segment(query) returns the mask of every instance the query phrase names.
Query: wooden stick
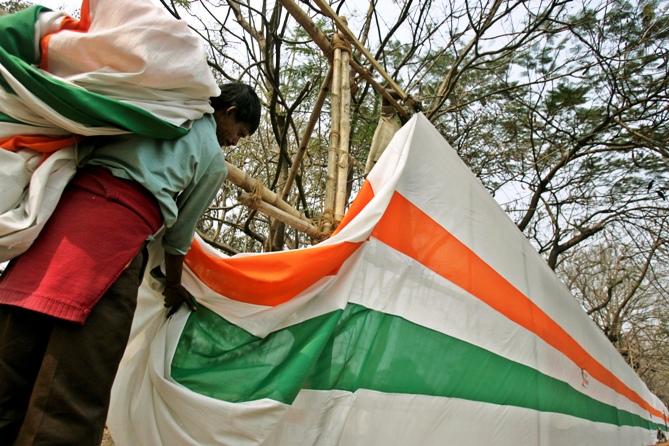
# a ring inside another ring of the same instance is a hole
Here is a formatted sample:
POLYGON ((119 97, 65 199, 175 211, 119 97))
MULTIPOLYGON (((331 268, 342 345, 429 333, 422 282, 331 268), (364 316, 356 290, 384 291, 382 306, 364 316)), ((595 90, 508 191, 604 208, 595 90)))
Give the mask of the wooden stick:
POLYGON ((260 181, 248 175, 232 164, 226 161, 228 172, 227 180, 246 191, 252 193, 258 193, 260 198, 264 201, 271 204, 285 212, 297 218, 303 218, 302 214, 288 203, 283 200, 275 193, 262 184, 260 181))
MULTIPOLYGON (((283 5, 286 9, 305 30, 328 58, 332 58, 334 50, 329 40, 311 19, 297 4, 294 0, 280 0, 283 5)), ((355 71, 369 83, 376 92, 386 98, 391 105, 395 108, 400 116, 405 119, 410 118, 412 113, 400 104, 389 94, 387 90, 374 79, 370 71, 359 64, 351 57, 350 64, 354 71, 355 71)))
POLYGON ((323 229, 326 233, 332 231, 335 207, 337 180, 338 151, 340 134, 339 128, 341 111, 340 107, 341 93, 341 62, 342 50, 339 48, 335 48, 332 66, 333 76, 332 74, 331 105, 330 142, 328 150, 328 155, 327 174, 325 195, 323 217, 324 222, 323 229))
MULTIPOLYGON (((351 57, 350 62, 351 67, 362 77, 369 83, 376 92, 386 98, 391 105, 397 110, 398 115, 405 119, 408 119, 412 116, 413 112, 408 110, 397 102, 398 101, 388 93, 387 89, 377 82, 373 77, 370 71, 360 65, 351 57)), ((414 109, 419 106, 417 102, 411 99, 412 106, 414 109)))
POLYGON ((338 147, 338 170, 337 187, 334 218, 336 226, 341 221, 345 213, 347 193, 347 184, 349 164, 349 151, 348 153, 350 134, 350 105, 351 99, 350 76, 350 69, 349 65, 350 51, 342 50, 341 65, 341 85, 340 122, 339 127, 340 133, 338 147))
POLYGON ((332 77, 332 67, 330 67, 321 85, 318 97, 306 126, 300 140, 300 144, 294 158, 285 184, 280 196, 281 200, 286 200, 303 159, 307 149, 314 127, 320 116, 321 110, 330 89, 330 85, 332 77))
POLYGON ((347 39, 360 51, 361 51, 376 70, 400 96, 404 100, 408 99, 409 97, 376 60, 371 54, 358 40, 352 31, 348 27, 346 21, 339 17, 326 1, 322 0, 313 0, 337 25, 340 31, 344 33, 347 39))
POLYGON ((253 194, 247 193, 242 193, 239 198, 239 202, 262 213, 276 220, 278 220, 296 229, 301 232, 305 233, 312 238, 319 240, 324 238, 326 235, 310 222, 300 218, 298 218, 262 200, 258 200, 253 194))
POLYGON ((293 0, 279 0, 286 9, 306 31, 329 59, 332 59, 333 53, 333 49, 330 43, 330 40, 311 19, 307 13, 293 0))

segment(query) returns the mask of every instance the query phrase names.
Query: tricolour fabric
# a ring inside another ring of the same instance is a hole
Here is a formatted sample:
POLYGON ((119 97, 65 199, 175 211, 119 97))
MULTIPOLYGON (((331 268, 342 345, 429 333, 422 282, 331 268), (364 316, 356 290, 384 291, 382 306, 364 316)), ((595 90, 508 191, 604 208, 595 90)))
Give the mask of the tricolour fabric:
MULTIPOLYGON (((143 284, 131 339, 114 387, 109 422, 116 444, 209 445, 386 445, 390 444, 621 445, 652 443, 657 429, 666 430, 667 411, 584 313, 568 291, 425 117, 418 113, 395 136, 368 177, 337 233, 317 246, 293 251, 227 257, 196 240, 187 258, 185 285, 201 304, 197 312, 182 310, 166 321, 160 294, 160 284, 147 276, 143 284)), ((159 263, 160 255, 154 249, 152 267, 159 263)))
POLYGON ((175 19, 161 6, 150 1, 118 0, 83 0, 79 20, 37 5, 15 14, 0 17, 0 161, 4 169, 0 174, 0 190, 11 189, 11 194, 0 202, 0 262, 14 257, 28 248, 51 214, 67 182, 76 169, 72 148, 85 136, 132 133, 159 139, 175 139, 188 133, 188 121, 195 120, 212 111, 208 99, 219 94, 219 90, 206 62, 206 52, 200 39, 190 31, 186 23, 175 19))

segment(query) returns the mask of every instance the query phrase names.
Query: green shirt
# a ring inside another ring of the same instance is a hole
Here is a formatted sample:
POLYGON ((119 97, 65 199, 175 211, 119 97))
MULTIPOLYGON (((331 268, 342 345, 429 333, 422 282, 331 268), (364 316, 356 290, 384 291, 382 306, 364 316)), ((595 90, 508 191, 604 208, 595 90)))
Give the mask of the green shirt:
POLYGON ((91 165, 107 167, 114 176, 138 182, 156 197, 162 213, 166 229, 163 239, 165 251, 172 254, 186 254, 189 249, 197 221, 216 194, 227 173, 224 156, 216 138, 216 125, 212 115, 207 115, 194 122, 188 134, 175 140, 162 140, 133 135, 119 137, 99 139, 95 142, 83 143, 78 148, 78 165, 91 165))

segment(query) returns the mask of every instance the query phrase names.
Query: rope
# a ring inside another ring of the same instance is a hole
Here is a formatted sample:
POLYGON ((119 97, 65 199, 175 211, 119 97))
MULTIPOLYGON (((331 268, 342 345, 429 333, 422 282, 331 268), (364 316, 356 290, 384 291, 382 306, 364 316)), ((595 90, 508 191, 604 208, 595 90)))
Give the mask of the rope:
POLYGON ((339 49, 350 53, 351 51, 351 45, 345 38, 341 33, 338 32, 333 35, 332 42, 333 49, 339 49))
POLYGON ((264 186, 258 179, 252 178, 251 196, 250 197, 253 203, 258 203, 259 201, 263 201, 262 194, 262 192, 264 188, 264 186))

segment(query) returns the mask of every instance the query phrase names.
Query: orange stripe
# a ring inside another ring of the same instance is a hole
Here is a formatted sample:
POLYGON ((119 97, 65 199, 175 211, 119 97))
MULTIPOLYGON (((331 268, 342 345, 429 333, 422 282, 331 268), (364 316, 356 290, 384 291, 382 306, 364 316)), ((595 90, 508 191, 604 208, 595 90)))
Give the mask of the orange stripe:
POLYGON ((83 0, 80 10, 80 19, 78 20, 68 16, 63 18, 58 29, 43 36, 40 41, 41 58, 39 66, 43 70, 48 71, 48 49, 51 36, 61 31, 66 30, 77 32, 87 32, 91 23, 90 9, 89 0, 83 0))
POLYGON ((332 235, 336 234, 353 220, 371 200, 374 196, 373 190, 368 180, 365 180, 354 201, 352 202, 342 220, 332 235))
POLYGON ((320 246, 297 250, 272 253, 263 255, 221 258, 205 250, 198 242, 194 242, 185 260, 188 266, 198 278, 214 291, 226 297, 243 302, 260 305, 275 306, 288 301, 322 278, 337 273, 341 265, 362 244, 346 242, 339 244, 320 246))
MULTIPOLYGON (((204 249, 199 242, 194 242, 186 258, 186 263, 194 274, 212 290, 229 298, 253 304, 273 306, 283 303, 293 298, 324 277, 336 274, 342 263, 362 244, 346 242, 334 245, 313 247, 306 249, 243 257, 220 258, 204 249)), ((374 192, 369 182, 365 181, 356 198, 352 203, 335 233, 348 224, 373 198, 374 192)))
POLYGON ((79 136, 60 136, 56 137, 39 135, 18 135, 7 138, 0 139, 0 148, 15 151, 22 148, 28 148, 41 153, 50 153, 60 149, 72 146, 83 138, 79 136))
POLYGON ((428 268, 472 294, 508 318, 534 333, 546 342, 560 351, 596 379, 630 400, 657 417, 666 421, 663 413, 652 406, 582 348, 570 335, 535 304, 461 242, 430 217, 396 192, 382 218, 371 235, 394 249, 416 260, 428 268))

